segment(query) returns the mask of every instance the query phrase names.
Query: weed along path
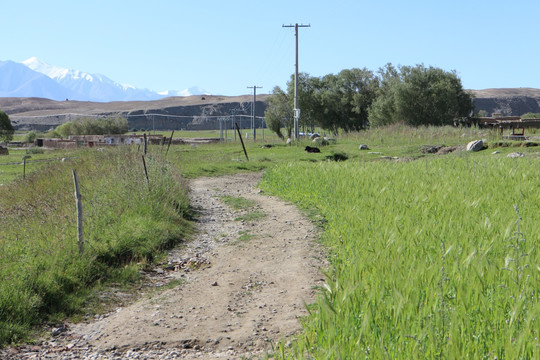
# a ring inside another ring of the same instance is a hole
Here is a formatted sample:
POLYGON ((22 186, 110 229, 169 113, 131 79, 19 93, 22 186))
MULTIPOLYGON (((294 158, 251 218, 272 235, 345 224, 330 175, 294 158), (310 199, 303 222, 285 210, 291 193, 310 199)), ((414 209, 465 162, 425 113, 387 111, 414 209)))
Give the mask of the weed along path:
MULTIPOLYGON (((170 359, 174 358, 195 359, 236 359, 262 356, 280 340, 289 338, 301 329, 299 317, 306 315, 305 304, 315 300, 314 286, 321 286, 323 279, 321 271, 323 257, 315 241, 317 230, 295 207, 259 191, 255 186, 262 175, 250 173, 213 178, 202 178, 191 181, 192 202, 199 210, 199 234, 186 246, 170 251, 167 263, 157 268, 152 275, 154 281, 166 282, 181 279, 180 285, 167 290, 150 292, 134 303, 102 317, 96 321, 69 326, 68 330, 44 343, 39 350, 26 352, 26 358, 53 358, 116 359, 121 358, 170 359)), ((24 358, 25 352, 18 353, 24 358)))

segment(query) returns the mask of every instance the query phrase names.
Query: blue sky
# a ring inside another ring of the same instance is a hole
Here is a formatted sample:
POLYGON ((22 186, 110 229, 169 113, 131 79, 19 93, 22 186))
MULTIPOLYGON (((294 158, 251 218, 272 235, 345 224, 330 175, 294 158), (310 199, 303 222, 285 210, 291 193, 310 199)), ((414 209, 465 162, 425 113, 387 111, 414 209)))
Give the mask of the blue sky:
POLYGON ((252 93, 248 86, 263 86, 257 93, 270 93, 275 85, 284 87, 294 70, 294 28, 282 28, 282 24, 311 24, 310 28, 300 28, 300 70, 314 76, 320 76, 355 67, 376 70, 390 62, 396 65, 424 64, 457 71, 465 88, 472 89, 512 87, 540 87, 540 29, 537 24, 540 11, 540 2, 536 0, 492 1, 477 0, 431 1, 423 0, 401 1, 388 0, 368 1, 360 0, 260 1, 168 0, 138 1, 103 0, 83 1, 66 0, 8 1, 1 5, 2 30, 0 37, 0 60, 22 61, 33 56, 51 64, 104 75, 118 82, 158 91, 199 86, 213 94, 238 95, 252 93))

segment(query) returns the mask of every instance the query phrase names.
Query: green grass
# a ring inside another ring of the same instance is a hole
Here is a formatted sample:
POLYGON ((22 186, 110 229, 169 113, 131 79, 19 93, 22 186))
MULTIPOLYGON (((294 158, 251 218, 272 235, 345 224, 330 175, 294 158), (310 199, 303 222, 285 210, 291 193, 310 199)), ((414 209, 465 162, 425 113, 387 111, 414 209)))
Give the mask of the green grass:
MULTIPOLYGON (((201 145, 196 147, 185 145, 171 147, 168 156, 186 178, 192 178, 203 176, 216 176, 240 172, 253 171, 259 171, 279 164, 293 162, 322 162, 335 159, 337 154, 349 158, 344 162, 365 162, 381 160, 381 156, 396 157, 413 160, 419 158, 439 156, 432 154, 422 154, 419 149, 423 145, 443 145, 448 146, 465 145, 470 141, 477 139, 487 139, 492 145, 503 140, 494 132, 469 128, 464 129, 449 127, 431 127, 413 128, 401 125, 396 125, 391 127, 377 128, 364 132, 340 135, 337 139, 337 143, 329 146, 321 147, 321 153, 308 154, 304 150, 305 145, 312 145, 308 139, 303 139, 298 143, 288 145, 277 139, 262 142, 259 138, 255 143, 251 140, 245 141, 249 162, 245 157, 239 140, 235 142, 201 145), (367 144, 371 150, 365 151, 359 151, 359 144, 367 144), (271 148, 261 148, 265 144, 273 144, 271 148)), ((504 148, 496 148, 504 154, 518 150, 513 146, 520 146, 522 142, 509 142, 512 146, 504 148)), ((523 150, 534 151, 533 148, 518 148, 523 150)))
POLYGON ((189 203, 183 180, 158 153, 150 153, 146 160, 149 173, 149 182, 144 175, 141 154, 133 147, 120 147, 101 152, 88 150, 75 152, 76 157, 68 162, 49 163, 23 180, 16 180, 0 188, 0 302, 0 344, 20 341, 26 338, 33 326, 49 319, 60 319, 83 309, 94 288, 105 282, 132 282, 138 275, 129 264, 150 264, 159 252, 177 243, 189 235, 190 226, 185 219, 190 216, 189 203), (72 169, 77 169, 83 202, 85 254, 78 253, 76 218, 72 169))
POLYGON ((231 245, 237 245, 242 243, 247 242, 255 238, 257 236, 253 234, 252 234, 248 231, 242 231, 238 234, 241 235, 235 241, 231 242, 231 245))
MULTIPOLYGON (((284 164, 267 170, 262 185, 265 190, 290 200, 307 209, 317 209, 326 220, 322 240, 328 250, 332 266, 319 299, 304 322, 304 332, 284 358, 348 359, 369 358, 411 359, 440 358, 500 359, 535 358, 539 355, 540 303, 537 290, 540 286, 539 254, 535 245, 539 234, 537 226, 540 220, 539 157, 511 159, 485 151, 477 154, 462 153, 458 155, 430 156, 412 162, 357 161, 284 164), (516 216, 515 204, 522 218, 519 224, 522 242, 516 240, 516 216)), ((400 152, 399 146, 408 146, 406 140, 387 150, 400 152)))
MULTIPOLYGON (((38 165, 23 182, 20 165, 0 165, 0 221, 0 344, 23 340, 35 324, 73 314, 88 305, 104 282, 137 282, 137 267, 160 257, 156 254, 186 237, 190 228, 185 219, 190 216, 183 178, 266 170, 262 185, 266 191, 302 206, 323 229, 321 240, 328 250, 331 266, 320 299, 309 308, 311 315, 304 320, 304 331, 290 349, 278 344, 282 358, 352 359, 363 358, 535 358, 539 352, 538 334, 540 307, 536 291, 539 287, 539 256, 534 243, 538 240, 540 157, 538 148, 522 148, 520 142, 511 142, 509 147, 497 147, 499 154, 491 155, 493 145, 503 140, 487 130, 425 127, 417 129, 399 125, 339 136, 336 144, 321 148, 321 154, 309 154, 304 151, 308 139, 289 146, 276 139, 245 141, 250 161, 246 160, 239 140, 220 144, 172 146, 165 160, 163 148, 151 147, 147 162, 150 182, 145 179, 140 155, 134 147, 111 148, 103 153, 89 150, 69 153, 73 160, 38 165), (84 207, 86 252, 82 257, 77 252, 72 168, 79 172, 84 207), (476 139, 488 139, 489 149, 479 153, 458 152, 446 155, 421 154, 421 145, 463 145, 476 139), (509 160, 505 155, 518 150, 527 156, 509 160), (370 151, 359 151, 358 145, 368 144, 370 151), (522 219, 518 228, 515 204, 522 219), (382 160, 381 155, 400 159, 382 160), (263 149, 266 142, 275 146, 263 149)), ((32 154, 32 158, 55 157, 57 153, 32 154)), ((25 152, 14 150, 12 157, 20 162, 25 152)), ((244 232, 238 241, 247 241, 254 235, 244 232)), ((241 198, 231 197, 231 203, 242 203, 241 198)), ((237 205, 249 211, 253 204, 237 205)))
POLYGON ((264 218, 268 215, 258 210, 254 210, 256 211, 251 211, 244 215, 235 218, 235 221, 242 221, 249 222, 259 220, 264 218))
MULTIPOLYGON (((220 129, 216 130, 174 130, 174 138, 220 138, 220 129)), ((263 137, 262 129, 257 129, 256 136, 258 141, 275 141, 279 138, 267 129, 264 132, 264 140, 263 137)), ((223 130, 223 137, 231 141, 238 139, 238 133, 230 129, 223 130)), ((150 134, 162 135, 166 137, 170 137, 173 131, 152 131, 151 129, 147 131, 137 131, 136 134, 141 134, 145 133, 150 134)), ((252 131, 249 129, 241 129, 241 133, 245 140, 246 141, 250 141, 252 136, 252 131), (249 139, 245 139, 246 133, 249 133, 249 139)))
POLYGON ((40 169, 47 164, 47 160, 54 161, 61 161, 62 158, 71 156, 72 153, 62 150, 48 150, 41 153, 29 153, 28 149, 24 148, 9 148, 9 155, 4 155, 0 156, 0 183, 5 185, 19 179, 22 179, 24 170, 23 161, 23 156, 31 156, 27 160, 25 172, 27 175, 40 169))
POLYGON ((247 199, 243 197, 230 196, 228 195, 226 196, 222 196, 221 199, 224 203, 237 210, 250 208, 256 205, 256 202, 253 200, 247 199))

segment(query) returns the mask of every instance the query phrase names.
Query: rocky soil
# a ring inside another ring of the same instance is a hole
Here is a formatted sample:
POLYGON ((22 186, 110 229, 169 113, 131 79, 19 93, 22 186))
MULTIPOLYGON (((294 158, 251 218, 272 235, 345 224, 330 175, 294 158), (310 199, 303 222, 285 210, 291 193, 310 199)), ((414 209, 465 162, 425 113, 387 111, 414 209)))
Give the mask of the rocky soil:
POLYGON ((306 315, 305 304, 313 302, 316 295, 315 287, 322 285, 321 268, 325 266, 324 256, 316 243, 317 229, 293 206, 273 197, 267 196, 255 187, 261 174, 243 174, 222 177, 197 179, 191 183, 193 204, 199 209, 199 235, 185 246, 170 251, 167 262, 151 273, 153 286, 166 284, 173 280, 181 285, 162 291, 149 290, 129 305, 84 323, 70 324, 53 329, 51 336, 39 345, 5 349, 0 354, 1 359, 232 359, 263 357, 272 351, 272 346, 282 339, 286 344, 300 329, 300 318, 306 315), (254 200, 256 205, 248 209, 234 210, 224 204, 220 198, 226 195, 254 200), (244 216, 250 213, 258 214, 253 221, 244 216))

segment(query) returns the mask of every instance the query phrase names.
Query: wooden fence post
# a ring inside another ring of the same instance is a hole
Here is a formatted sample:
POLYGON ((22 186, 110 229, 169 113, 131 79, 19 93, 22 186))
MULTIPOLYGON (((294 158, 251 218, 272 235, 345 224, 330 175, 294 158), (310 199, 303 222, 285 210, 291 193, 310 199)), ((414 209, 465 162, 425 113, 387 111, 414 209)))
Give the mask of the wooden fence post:
POLYGON ((143 154, 142 158, 144 170, 147 182, 147 183, 150 189, 150 187, 149 178, 146 164, 145 157, 143 154))
POLYGON ((147 140, 147 136, 145 132, 144 135, 144 149, 143 147, 144 151, 143 152, 145 156, 147 153, 147 147, 148 145, 147 140))
POLYGON ((165 156, 167 156, 173 137, 174 133, 174 129, 171 134, 171 137, 169 139, 167 148, 165 156))
POLYGON ((242 146, 244 151, 245 156, 247 160, 248 162, 249 160, 248 155, 245 147, 241 133, 239 127, 237 123, 235 123, 238 134, 241 141, 242 146))
POLYGON ((79 254, 83 254, 84 250, 83 231, 83 217, 82 200, 81 195, 79 190, 79 186, 77 174, 75 169, 73 169, 73 175, 75 190, 76 205, 77 213, 77 220, 78 240, 79 254))
POLYGON ((26 156, 23 156, 23 181, 25 178, 25 174, 26 164, 26 160, 32 157, 28 155, 24 155, 26 156))

